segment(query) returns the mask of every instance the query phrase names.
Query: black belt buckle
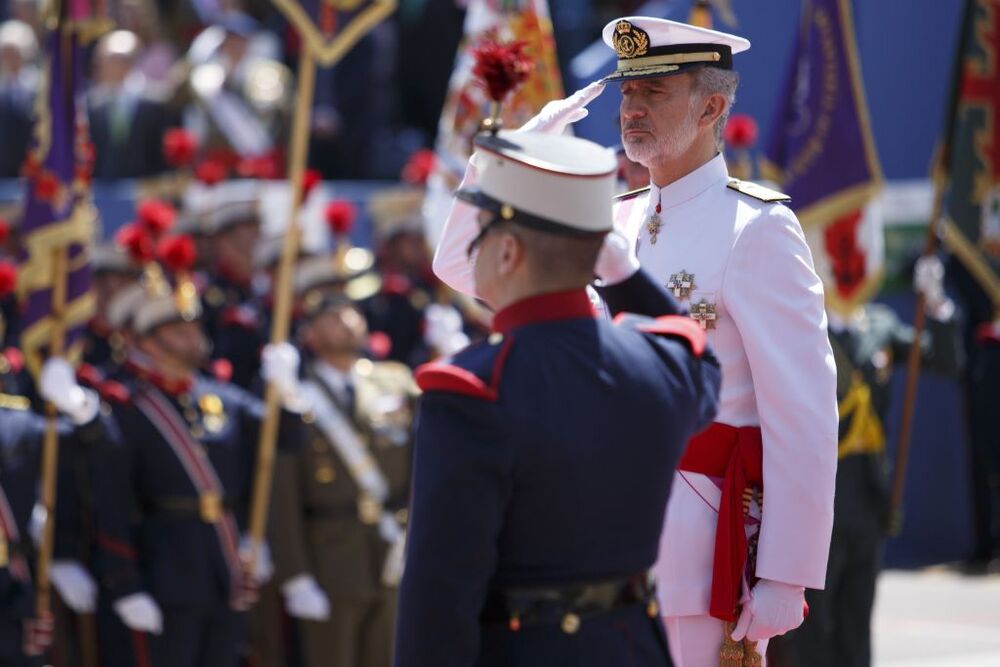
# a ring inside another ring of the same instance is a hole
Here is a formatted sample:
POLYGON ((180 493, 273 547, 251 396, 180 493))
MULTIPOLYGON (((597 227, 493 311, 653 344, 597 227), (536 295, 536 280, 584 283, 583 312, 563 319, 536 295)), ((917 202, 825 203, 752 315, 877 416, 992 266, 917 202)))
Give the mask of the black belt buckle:
POLYGON ((594 617, 627 606, 644 605, 646 614, 652 619, 659 615, 659 606, 656 600, 656 588, 650 573, 643 572, 626 578, 558 587, 543 587, 497 591, 490 596, 483 617, 485 621, 504 621, 510 631, 517 632, 526 624, 557 624, 564 633, 572 635, 578 632, 584 619, 594 617))

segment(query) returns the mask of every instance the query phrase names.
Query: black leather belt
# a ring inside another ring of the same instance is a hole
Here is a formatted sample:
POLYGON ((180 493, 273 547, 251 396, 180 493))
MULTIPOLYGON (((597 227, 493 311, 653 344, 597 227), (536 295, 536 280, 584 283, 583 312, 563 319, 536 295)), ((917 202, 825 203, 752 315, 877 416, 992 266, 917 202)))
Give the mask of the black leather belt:
POLYGON ((575 634, 583 621, 621 608, 643 604, 647 614, 653 619, 659 614, 655 583, 647 571, 629 577, 570 585, 495 590, 490 592, 481 615, 481 622, 485 624, 498 623, 506 624, 511 631, 519 631, 524 625, 557 624, 566 634, 575 634))
POLYGON ((199 497, 190 497, 182 496, 157 498, 147 505, 144 509, 147 514, 177 517, 187 517, 198 518, 206 523, 215 523, 221 520, 223 513, 234 509, 227 499, 219 498, 211 494, 206 494, 199 497))

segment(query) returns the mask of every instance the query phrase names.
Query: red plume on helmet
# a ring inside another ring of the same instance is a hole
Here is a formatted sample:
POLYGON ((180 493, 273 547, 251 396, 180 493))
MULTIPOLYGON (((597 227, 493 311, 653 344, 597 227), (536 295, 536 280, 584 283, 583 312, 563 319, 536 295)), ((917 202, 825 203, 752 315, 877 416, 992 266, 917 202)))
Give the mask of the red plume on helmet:
POLYGON ((401 175, 403 181, 411 185, 421 186, 426 184, 435 166, 436 158, 434 151, 429 149, 420 149, 413 152, 403 169, 401 175))
POLYGON ((7 242, 10 234, 10 224, 4 219, 0 217, 0 246, 7 242))
POLYGON ((312 169, 308 169, 304 172, 302 184, 302 201, 306 201, 309 197, 311 193, 322 180, 322 175, 318 170, 312 169))
POLYGON ((534 62, 525 52, 526 42, 520 41, 503 43, 487 38, 474 48, 473 54, 475 61, 473 74, 479 78, 489 97, 494 103, 500 103, 513 90, 527 79, 534 67, 534 62))
POLYGON ((140 202, 137 208, 137 220, 149 233, 154 239, 160 237, 171 229, 175 221, 176 211, 169 203, 156 199, 151 199, 140 202))
POLYGON ((180 168, 188 166, 194 161, 198 148, 198 142, 192 133, 182 128, 170 128, 163 135, 163 154, 168 164, 175 168, 180 168))
POLYGON ((0 261, 0 297, 4 297, 14 291, 17 281, 17 268, 15 264, 7 261, 0 261))
POLYGON ((194 265, 197 256, 195 244, 192 238, 187 235, 178 235, 161 239, 156 245, 156 255, 163 266, 175 274, 189 272, 194 265))
POLYGON ((140 265, 145 264, 153 260, 155 255, 155 243, 147 228, 138 222, 132 222, 120 228, 115 236, 115 243, 123 248, 133 261, 140 265))
POLYGON ((201 161, 195 168, 195 178, 206 186, 212 186, 226 179, 228 175, 228 169, 225 163, 217 159, 214 158, 201 161))
POLYGON ((357 211, 355 206, 352 202, 345 200, 334 200, 327 204, 325 212, 325 218, 330 230, 335 237, 341 237, 347 235, 352 231, 357 215, 357 211))
POLYGON ((724 130, 723 135, 725 142, 734 149, 741 150, 750 148, 756 143, 758 134, 758 127, 754 118, 746 114, 734 114, 729 119, 724 130))

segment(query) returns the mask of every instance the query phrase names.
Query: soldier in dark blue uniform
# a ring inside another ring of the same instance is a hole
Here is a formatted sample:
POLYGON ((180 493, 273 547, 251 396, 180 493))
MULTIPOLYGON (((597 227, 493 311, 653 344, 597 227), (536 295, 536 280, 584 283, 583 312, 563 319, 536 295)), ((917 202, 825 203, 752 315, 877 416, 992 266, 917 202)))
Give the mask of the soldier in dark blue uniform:
POLYGON ((597 272, 609 282, 628 280, 606 288, 613 302, 639 304, 647 317, 626 317, 616 325, 595 317, 586 289, 610 224, 616 165, 613 154, 591 143, 562 136, 504 132, 477 138, 478 187, 461 189, 458 196, 480 209, 480 232, 468 249, 475 257, 476 290, 496 312, 491 337, 445 361, 423 366, 416 376, 424 394, 417 418, 412 506, 395 650, 396 667, 470 665, 671 665, 649 569, 655 561, 674 469, 689 437, 711 422, 716 410, 720 373, 704 335, 665 292, 629 261, 626 271, 608 269, 612 248, 628 256, 621 236, 603 255, 597 272))
POLYGON ((209 284, 203 294, 204 319, 202 324, 212 345, 212 359, 225 359, 232 365, 232 383, 249 390, 255 380, 259 369, 261 350, 267 339, 266 323, 253 292, 252 283, 255 268, 253 258, 254 250, 259 238, 261 222, 256 187, 253 181, 234 182, 218 185, 217 206, 206 218, 204 233, 211 239, 213 264, 208 274, 209 284))
MULTIPOLYGON (((245 613, 255 601, 255 588, 266 575, 259 559, 256 571, 246 572, 241 532, 245 526, 263 406, 259 400, 235 386, 210 380, 197 374, 209 347, 197 321, 201 308, 192 285, 175 291, 157 289, 139 306, 131 323, 135 344, 121 385, 105 386, 117 433, 95 464, 99 555, 98 570, 113 600, 113 609, 132 631, 137 664, 186 667, 236 665, 244 637, 245 613)), ((288 345, 265 349, 263 371, 277 386, 287 408, 292 407, 297 389, 298 354, 288 345)), ((278 442, 292 447, 300 438, 301 418, 287 411, 282 417, 278 442)))
MULTIPOLYGON (((40 466, 40 452, 46 419, 30 411, 29 398, 0 393, 0 664, 13 667, 42 664, 41 653, 46 647, 45 637, 51 633, 51 625, 42 634, 34 633, 35 645, 29 646, 27 640, 31 625, 38 625, 35 615, 35 594, 30 563, 34 558, 29 526, 32 510, 37 500, 40 466)), ((104 426, 98 415, 97 395, 78 387, 68 363, 61 359, 51 359, 42 369, 40 393, 68 415, 59 424, 60 437, 67 450, 94 445, 104 437, 104 426)), ((53 581, 59 589, 59 583, 53 575, 53 581)))

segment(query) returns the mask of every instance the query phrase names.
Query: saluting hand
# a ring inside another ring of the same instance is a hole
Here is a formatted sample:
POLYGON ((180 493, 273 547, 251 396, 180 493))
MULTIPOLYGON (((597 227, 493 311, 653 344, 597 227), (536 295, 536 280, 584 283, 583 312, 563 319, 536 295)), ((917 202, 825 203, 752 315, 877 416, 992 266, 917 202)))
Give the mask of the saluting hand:
POLYGON ((577 91, 572 95, 564 99, 551 101, 544 106, 538 114, 519 128, 517 132, 536 132, 550 134, 561 134, 569 125, 586 117, 589 112, 585 107, 603 92, 605 85, 602 81, 598 80, 577 91))

